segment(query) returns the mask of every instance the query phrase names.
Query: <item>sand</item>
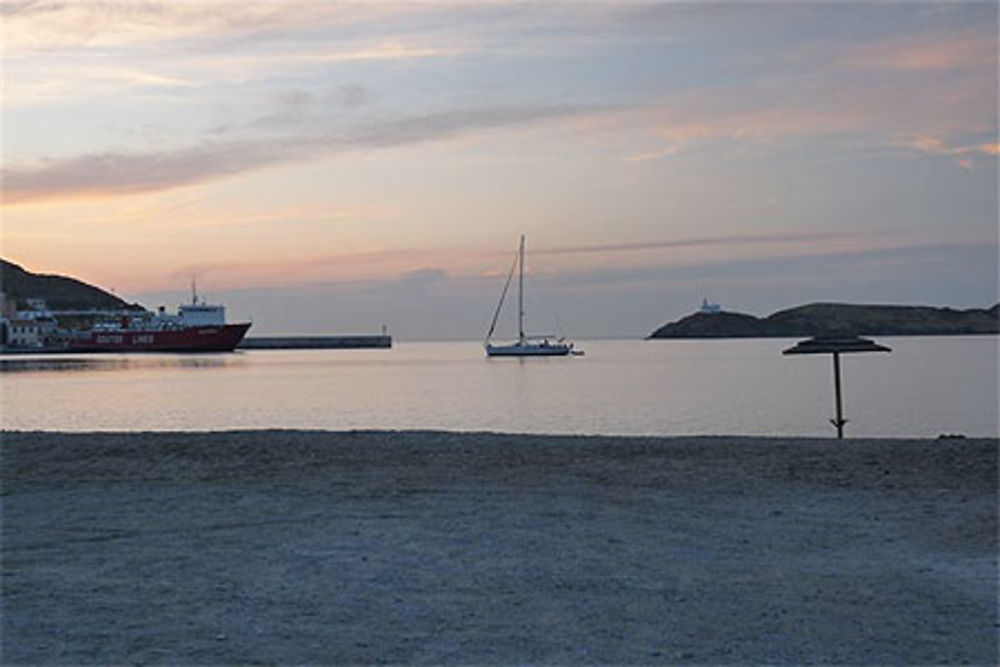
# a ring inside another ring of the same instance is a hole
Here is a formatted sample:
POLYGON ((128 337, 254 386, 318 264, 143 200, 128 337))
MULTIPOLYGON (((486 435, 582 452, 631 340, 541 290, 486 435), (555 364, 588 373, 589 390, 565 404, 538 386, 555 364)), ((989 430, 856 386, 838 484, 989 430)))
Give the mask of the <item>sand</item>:
POLYGON ((261 432, 92 434, 4 433, 0 445, 2 476, 2 664, 602 663, 710 663, 997 664, 997 440, 837 440, 760 438, 625 438, 406 432, 261 432))

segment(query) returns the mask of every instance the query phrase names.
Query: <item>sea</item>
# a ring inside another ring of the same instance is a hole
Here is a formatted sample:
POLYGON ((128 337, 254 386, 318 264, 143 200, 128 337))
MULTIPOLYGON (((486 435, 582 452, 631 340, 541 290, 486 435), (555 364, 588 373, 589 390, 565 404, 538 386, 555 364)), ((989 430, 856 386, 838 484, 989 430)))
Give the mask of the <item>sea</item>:
MULTIPOLYGON (((4 430, 89 431, 204 431, 245 429, 414 430, 483 431, 519 433, 631 435, 729 435, 834 436, 833 366, 831 356, 783 356, 796 340, 771 339, 729 340, 600 340, 576 342, 586 355, 566 358, 487 359, 479 342, 396 342, 391 349, 327 350, 256 350, 217 354, 0 355, 0 424, 4 430)), ((841 356, 845 434, 849 437, 998 437, 998 339, 994 336, 877 338, 892 351, 841 356)))

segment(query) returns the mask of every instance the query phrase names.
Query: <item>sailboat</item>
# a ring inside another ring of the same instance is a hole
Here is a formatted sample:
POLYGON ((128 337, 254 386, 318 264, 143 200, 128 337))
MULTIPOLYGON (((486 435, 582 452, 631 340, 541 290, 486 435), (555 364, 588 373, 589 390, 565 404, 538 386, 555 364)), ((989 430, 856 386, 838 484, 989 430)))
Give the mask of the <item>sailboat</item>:
POLYGON ((582 351, 574 350, 574 345, 563 338, 549 335, 526 335, 524 331, 524 274, 525 237, 521 234, 519 249, 515 262, 508 275, 484 343, 487 357, 508 356, 555 356, 580 355, 582 351), (515 342, 503 344, 493 344, 491 340, 516 267, 518 271, 518 338, 515 342))

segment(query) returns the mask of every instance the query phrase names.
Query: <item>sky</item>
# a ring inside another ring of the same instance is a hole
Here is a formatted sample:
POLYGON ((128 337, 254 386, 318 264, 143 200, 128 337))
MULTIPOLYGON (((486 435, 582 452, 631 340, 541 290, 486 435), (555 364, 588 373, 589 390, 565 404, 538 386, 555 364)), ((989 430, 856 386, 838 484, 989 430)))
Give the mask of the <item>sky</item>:
POLYGON ((230 320, 253 319, 252 334, 367 333, 385 326, 400 340, 480 339, 485 333, 522 233, 527 239, 526 281, 528 329, 578 338, 639 337, 695 310, 705 297, 730 310, 760 315, 815 301, 986 307, 998 302, 998 5, 994 2, 462 2, 190 1, 3 1, 2 229, 0 255, 34 272, 70 275, 152 308, 184 301, 193 279, 207 300, 225 303, 230 320))

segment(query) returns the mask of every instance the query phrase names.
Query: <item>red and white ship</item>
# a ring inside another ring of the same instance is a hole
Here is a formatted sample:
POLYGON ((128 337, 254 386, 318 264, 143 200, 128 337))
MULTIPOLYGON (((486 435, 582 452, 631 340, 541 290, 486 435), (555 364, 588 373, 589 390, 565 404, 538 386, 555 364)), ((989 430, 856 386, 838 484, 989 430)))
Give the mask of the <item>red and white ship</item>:
POLYGON ((231 324, 225 323, 225 306, 206 303, 198 297, 196 291, 192 287, 192 303, 180 305, 176 315, 167 314, 162 306, 155 315, 124 317, 116 322, 99 323, 89 330, 75 332, 69 341, 69 350, 81 352, 232 352, 242 340, 252 324, 248 322, 231 324))

